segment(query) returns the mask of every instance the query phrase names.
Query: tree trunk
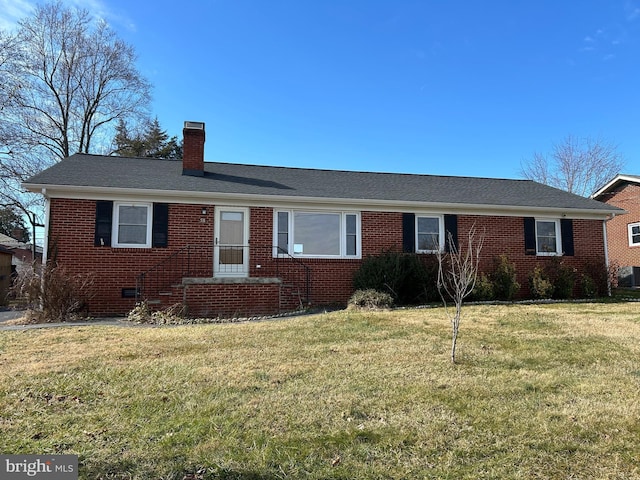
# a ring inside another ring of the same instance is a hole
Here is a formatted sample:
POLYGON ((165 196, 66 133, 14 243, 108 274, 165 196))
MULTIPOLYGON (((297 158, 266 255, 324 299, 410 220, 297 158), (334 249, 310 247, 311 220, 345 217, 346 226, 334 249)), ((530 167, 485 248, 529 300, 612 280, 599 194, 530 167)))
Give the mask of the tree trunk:
POLYGON ((457 331, 454 331, 453 335, 452 336, 451 357, 451 363, 454 364, 456 363, 455 357, 456 351, 457 335, 457 331))

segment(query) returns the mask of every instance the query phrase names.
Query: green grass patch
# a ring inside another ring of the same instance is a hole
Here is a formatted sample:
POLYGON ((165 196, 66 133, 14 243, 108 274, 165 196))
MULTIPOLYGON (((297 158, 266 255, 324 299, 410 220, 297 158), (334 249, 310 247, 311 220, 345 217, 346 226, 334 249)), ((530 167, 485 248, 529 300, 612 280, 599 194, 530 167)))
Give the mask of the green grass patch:
POLYGON ((263 479, 513 478, 640 478, 640 322, 636 304, 585 304, 465 306, 459 340, 459 365, 449 363, 450 332, 447 318, 441 308, 384 312, 339 312, 258 323, 147 328, 75 327, 0 333, 0 451, 7 453, 63 453, 80 455, 80 478, 127 479, 263 479))

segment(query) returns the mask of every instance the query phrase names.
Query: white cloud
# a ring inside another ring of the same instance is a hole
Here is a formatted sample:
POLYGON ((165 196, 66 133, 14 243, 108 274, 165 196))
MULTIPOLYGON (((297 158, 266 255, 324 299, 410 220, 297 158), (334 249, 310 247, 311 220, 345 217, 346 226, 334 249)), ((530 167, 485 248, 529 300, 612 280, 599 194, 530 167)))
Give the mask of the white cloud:
POLYGON ((16 27, 18 20, 19 20, 27 16, 34 10, 34 6, 33 2, 26 0, 0 0, 0 28, 4 30, 12 30, 16 27))
POLYGON ((631 1, 626 1, 625 6, 626 17, 628 21, 633 21, 639 18, 640 16, 640 7, 638 7, 635 3, 631 1))
MULTIPOLYGON (((75 7, 86 10, 95 17, 105 20, 113 26, 117 25, 125 28, 131 31, 135 31, 136 27, 132 20, 123 15, 118 14, 110 10, 102 0, 63 0, 63 4, 70 7, 75 7)), ((0 0, 0 28, 6 30, 11 30, 15 28, 18 21, 32 14, 35 9, 36 0, 0 0)))
POLYGON ((135 31, 136 29, 134 22, 124 15, 121 15, 108 8, 102 0, 63 0, 66 4, 89 11, 94 17, 102 19, 106 21, 113 26, 117 25, 125 28, 131 31, 135 31))

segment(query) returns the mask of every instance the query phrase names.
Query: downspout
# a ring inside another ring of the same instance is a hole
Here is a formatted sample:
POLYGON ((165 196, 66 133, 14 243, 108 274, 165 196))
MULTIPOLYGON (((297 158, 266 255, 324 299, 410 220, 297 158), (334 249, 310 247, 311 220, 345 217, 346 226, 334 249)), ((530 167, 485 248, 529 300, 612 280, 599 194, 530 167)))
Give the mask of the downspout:
POLYGON ((43 255, 42 262, 43 266, 46 265, 48 257, 49 237, 49 229, 50 207, 50 202, 49 198, 46 194, 46 188, 42 188, 42 193, 45 199, 45 209, 43 245, 43 255))
MULTIPOLYGON (((43 188, 41 192, 45 199, 45 213, 44 224, 43 247, 41 282, 40 289, 41 287, 40 310, 43 311, 44 309, 44 293, 46 286, 46 277, 45 273, 47 270, 48 244, 49 240, 49 223, 50 205, 50 201, 46 194, 46 188, 43 188)), ((34 245, 35 243, 35 237, 34 239, 34 245)))
POLYGON ((604 244, 605 266, 607 274, 607 293, 610 298, 612 295, 612 291, 610 269, 608 250, 607 222, 611 220, 615 217, 615 214, 611 214, 610 216, 603 221, 603 232, 604 244))

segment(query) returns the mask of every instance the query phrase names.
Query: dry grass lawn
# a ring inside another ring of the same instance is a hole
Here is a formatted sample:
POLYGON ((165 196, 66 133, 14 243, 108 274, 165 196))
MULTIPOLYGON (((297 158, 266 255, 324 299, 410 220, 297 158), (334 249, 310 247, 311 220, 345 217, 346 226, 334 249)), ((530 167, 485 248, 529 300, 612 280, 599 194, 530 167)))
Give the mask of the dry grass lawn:
POLYGON ((80 478, 147 479, 384 479, 392 478, 475 479, 640 479, 640 303, 465 306, 460 333, 457 365, 449 364, 449 324, 442 308, 371 312, 339 312, 256 323, 167 327, 69 327, 0 333, 0 451, 7 453, 66 453, 80 455, 80 478))

